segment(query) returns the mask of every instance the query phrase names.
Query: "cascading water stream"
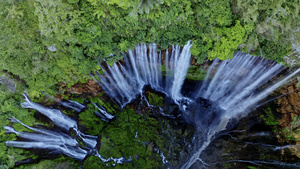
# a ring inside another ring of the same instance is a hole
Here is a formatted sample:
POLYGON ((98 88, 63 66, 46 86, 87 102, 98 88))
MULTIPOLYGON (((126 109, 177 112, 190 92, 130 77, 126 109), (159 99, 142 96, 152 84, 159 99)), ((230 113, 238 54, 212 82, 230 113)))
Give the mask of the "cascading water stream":
POLYGON ((150 85, 154 89, 165 93, 171 97, 176 103, 178 99, 182 99, 181 90, 183 84, 187 73, 188 68, 190 64, 191 53, 189 51, 192 45, 189 42, 183 47, 182 52, 178 45, 173 46, 172 50, 171 55, 167 54, 165 56, 165 65, 167 73, 167 77, 163 83, 161 55, 157 53, 157 49, 155 44, 150 45, 148 50, 145 44, 137 46, 134 50, 131 50, 128 52, 129 56, 124 58, 126 65, 124 66, 119 63, 114 63, 111 67, 107 65, 101 68, 104 70, 104 75, 98 74, 100 81, 100 83, 104 90, 106 90, 108 95, 109 95, 114 99, 122 106, 124 106, 136 97, 137 95, 142 93, 145 85, 150 85))
POLYGON ((171 54, 167 49, 165 56, 165 64, 162 64, 162 56, 157 54, 156 47, 153 43, 148 49, 145 44, 137 46, 135 49, 129 51, 127 56, 125 56, 125 67, 120 63, 116 63, 112 66, 102 67, 105 75, 98 74, 101 85, 106 92, 123 107, 138 95, 143 93, 143 87, 147 85, 156 90, 164 93, 174 100, 175 103, 179 105, 183 115, 187 121, 195 126, 196 132, 195 136, 200 137, 199 145, 195 145, 196 149, 191 157, 181 168, 189 168, 198 160, 201 153, 210 143, 215 134, 225 129, 230 120, 234 119, 238 120, 245 116, 256 107, 256 105, 273 91, 284 84, 291 77, 300 72, 300 68, 283 79, 271 85, 267 85, 269 81, 286 68, 281 65, 263 58, 249 55, 241 52, 237 52, 232 59, 224 61, 215 60, 209 68, 205 79, 200 87, 196 90, 191 98, 184 97, 181 92, 191 60, 191 54, 189 51, 192 45, 188 42, 182 49, 177 45, 172 47, 171 54), (200 98, 210 101, 211 105, 209 109, 196 108, 200 98), (162 78, 162 67, 165 66, 166 77, 162 78))
MULTIPOLYGON (((281 65, 260 57, 255 57, 241 52, 237 52, 232 59, 224 61, 215 60, 208 69, 206 76, 199 87, 189 93, 193 93, 189 97, 182 94, 182 88, 184 84, 191 60, 191 56, 190 49, 192 45, 189 41, 183 48, 177 45, 173 45, 171 51, 167 50, 164 57, 158 52, 155 44, 148 46, 142 44, 129 51, 123 63, 115 63, 111 66, 105 63, 101 65, 104 74, 97 73, 100 80, 100 85, 112 99, 118 103, 122 108, 139 96, 150 108, 156 108, 150 105, 145 96, 143 91, 146 85, 155 90, 164 93, 177 104, 185 121, 193 125, 195 129, 193 144, 194 148, 191 151, 188 159, 180 163, 182 168, 189 168, 198 161, 205 165, 207 165, 200 157, 201 153, 206 149, 217 134, 224 130, 232 120, 239 120, 257 107, 258 103, 266 97, 273 91, 281 86, 300 71, 300 68, 279 81, 271 80, 286 68, 281 65)), ((23 148, 30 148, 43 149, 64 154, 78 160, 83 161, 87 156, 92 154, 104 162, 108 162, 112 161, 119 164, 126 162, 132 162, 131 158, 127 160, 123 157, 119 158, 110 158, 106 159, 99 154, 96 148, 97 142, 97 136, 93 136, 84 134, 78 129, 77 122, 64 114, 59 110, 47 108, 39 104, 30 101, 28 97, 24 93, 24 98, 25 102, 20 105, 25 108, 34 109, 46 116, 61 130, 53 131, 46 129, 40 129, 28 126, 14 118, 10 118, 12 122, 19 123, 25 127, 35 132, 19 132, 9 126, 4 127, 7 133, 13 133, 28 141, 7 141, 5 145, 23 148), (75 132, 75 139, 67 134, 70 130, 75 132), (78 143, 82 142, 84 146, 78 143)), ((99 111, 94 113, 104 121, 109 122, 113 120, 116 116, 109 113, 100 105, 93 103, 99 111)), ((86 108, 85 106, 73 101, 62 101, 60 105, 73 109, 77 112, 80 112, 86 108)), ((156 151, 162 158, 163 163, 168 166, 169 162, 161 150, 156 151)), ((159 107, 162 117, 169 117, 169 119, 175 119, 176 117, 169 114, 164 114, 163 109, 159 107)))
MULTIPOLYGON (((40 129, 28 126, 15 118, 10 118, 11 122, 18 123, 34 132, 20 132, 16 131, 13 127, 7 126, 4 127, 7 134, 13 133, 26 140, 27 141, 5 141, 6 145, 20 148, 31 149, 38 149, 47 150, 53 153, 64 154, 68 156, 77 160, 82 161, 90 155, 93 155, 99 158, 101 161, 106 163, 112 161, 119 164, 123 164, 125 162, 131 162, 131 159, 126 159, 125 157, 117 158, 111 158, 106 159, 99 154, 97 148, 98 141, 97 143, 98 136, 87 135, 83 133, 78 129, 77 122, 73 119, 67 116, 59 110, 55 109, 51 109, 34 102, 31 102, 27 96, 23 94, 25 102, 21 103, 22 107, 25 108, 35 109, 50 119, 58 128, 59 126, 59 131, 54 131, 47 129, 40 129), (73 137, 67 134, 65 134, 71 131, 75 131, 75 136, 73 137), (83 144, 81 146, 80 142, 83 144)), ((63 101, 60 105, 70 108, 72 107, 76 111, 85 107, 79 103, 72 101, 63 101)), ((115 117, 105 111, 106 110, 100 108, 95 104, 101 113, 97 112, 106 122, 114 118, 115 117)))

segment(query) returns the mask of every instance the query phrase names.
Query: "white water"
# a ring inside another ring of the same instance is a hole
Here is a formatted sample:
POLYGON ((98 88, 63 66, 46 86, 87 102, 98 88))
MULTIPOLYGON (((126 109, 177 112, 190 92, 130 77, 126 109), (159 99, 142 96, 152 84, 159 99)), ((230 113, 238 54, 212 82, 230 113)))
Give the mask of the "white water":
MULTIPOLYGON (((116 63, 112 66, 104 65, 102 67, 104 75, 98 74, 102 88, 117 102, 123 107, 124 106, 143 93, 143 88, 147 85, 156 90, 165 93, 177 103, 182 111, 187 121, 193 121, 197 132, 202 133, 194 136, 201 137, 199 143, 195 143, 197 148, 192 154, 190 158, 181 168, 190 168, 196 161, 200 161, 205 164, 200 158, 201 153, 210 144, 216 133, 226 129, 228 122, 232 119, 238 120, 248 114, 251 110, 255 109, 257 104, 273 91, 288 81, 291 77, 300 72, 299 69, 277 82, 272 84, 266 84, 275 76, 285 68, 283 66, 259 57, 255 57, 239 52, 231 60, 223 61, 215 60, 207 71, 207 75, 201 86, 196 90, 193 98, 184 98, 181 92, 190 62, 191 54, 189 51, 192 45, 188 42, 182 49, 177 45, 173 45, 171 54, 167 49, 163 65, 162 55, 157 53, 156 45, 153 44, 148 47, 144 44, 136 47, 134 50, 130 50, 124 60, 124 64, 116 63), (193 104, 197 104, 196 100, 200 97, 210 101, 213 104, 211 109, 188 110, 193 104), (163 78, 162 66, 165 66, 167 77, 163 78)), ((30 141, 7 141, 5 145, 23 148, 30 148, 45 149, 64 154, 79 160, 83 160, 88 154, 92 152, 104 162, 114 161, 121 164, 127 161, 132 161, 124 158, 111 158, 105 159, 99 154, 95 148, 97 144, 97 137, 83 134, 78 130, 76 121, 65 115, 59 110, 51 109, 30 101, 25 94, 25 101, 21 107, 35 109, 46 116, 53 121, 55 125, 61 128, 64 132, 57 132, 44 129, 38 129, 27 126, 16 119, 12 120, 21 124, 36 133, 23 132, 19 132, 8 126, 5 127, 6 132, 16 134, 20 137, 30 141), (71 129, 75 130, 77 139, 65 134, 71 129), (83 142, 85 146, 81 147, 77 140, 78 139, 83 142)), ((106 121, 111 121, 114 117, 103 109, 95 104, 99 111, 96 114, 106 121)), ((78 112, 85 108, 79 105, 78 112)), ((67 104, 63 105, 72 108, 67 104)), ((166 160, 164 155, 161 156, 166 160)))
POLYGON ((279 73, 286 68, 281 65, 260 57, 253 56, 239 52, 234 55, 233 59, 220 62, 219 60, 215 60, 209 68, 205 79, 202 85, 196 95, 196 97, 201 97, 211 101, 223 110, 220 116, 219 124, 209 127, 205 140, 201 147, 196 151, 193 154, 186 164, 182 166, 182 169, 189 168, 197 161, 202 159, 199 158, 202 152, 210 143, 215 134, 225 129, 230 119, 234 119, 238 120, 245 116, 255 108, 257 104, 275 90, 287 82, 292 77, 299 73, 300 69, 298 69, 289 75, 280 80, 273 83, 266 83, 269 81, 279 73))
POLYGON ((27 108, 34 109, 46 116, 52 121, 59 127, 60 127, 66 131, 68 131, 72 128, 77 128, 77 122, 71 118, 62 113, 60 110, 47 108, 41 105, 30 101, 28 97, 24 94, 23 94, 25 102, 20 104, 23 108, 27 108))
POLYGON ((189 51, 192 45, 188 42, 182 49, 177 45, 173 46, 171 54, 165 54, 165 60, 166 64, 165 65, 168 76, 165 81, 163 81, 162 72, 162 63, 161 54, 157 54, 157 49, 155 44, 150 45, 149 48, 144 44, 138 46, 133 50, 129 50, 128 55, 124 57, 125 65, 123 65, 120 63, 114 63, 112 67, 108 66, 102 67, 105 75, 103 76, 98 74, 102 88, 107 91, 107 94, 117 101, 121 106, 124 106, 136 97, 137 95, 142 93, 145 85, 150 85, 152 88, 165 93, 171 97, 176 102, 177 100, 182 98, 181 92, 181 88, 184 82, 187 71, 190 64, 191 53, 189 51))
MULTIPOLYGON (((206 78, 203 84, 198 92, 197 97, 201 97, 209 100, 214 102, 221 108, 226 111, 225 116, 226 118, 230 118, 240 116, 244 116, 248 114, 251 108, 277 88, 281 86, 290 76, 276 84, 271 87, 258 91, 260 87, 270 80, 285 68, 280 64, 264 59, 260 57, 253 57, 250 55, 238 52, 231 60, 224 61, 217 65, 218 60, 215 60, 211 67, 207 72, 206 78), (208 79, 209 77, 213 77, 212 79, 208 79)), ((300 71, 297 69, 292 76, 300 71)))
MULTIPOLYGON (((121 164, 124 162, 129 162, 132 160, 123 158, 125 157, 117 158, 111 158, 106 159, 99 154, 96 147, 97 143, 98 136, 93 136, 84 134, 78 129, 76 121, 62 113, 60 110, 47 108, 37 103, 31 102, 27 96, 23 94, 25 102, 21 103, 22 107, 27 108, 34 109, 46 116, 58 127, 63 131, 55 131, 53 130, 36 128, 28 126, 17 119, 12 117, 10 120, 15 123, 19 123, 23 126, 29 129, 34 132, 22 132, 16 131, 13 127, 7 126, 4 127, 7 134, 15 134, 19 137, 24 139, 27 141, 5 141, 6 145, 20 148, 31 149, 38 149, 47 150, 53 153, 63 154, 80 161, 82 161, 89 155, 93 155, 99 158, 101 161, 106 162, 114 161, 116 163, 121 164), (74 138, 67 134, 72 130, 76 132, 74 138), (79 142, 83 143, 82 146, 79 142)), ((85 106, 73 101, 68 101, 67 104, 60 104, 62 105, 80 111, 85 108, 85 106)), ((97 108, 101 111, 103 118, 108 121, 115 117, 101 109, 97 105, 97 108)))
POLYGON ((73 109, 74 110, 78 113, 82 111, 82 110, 86 108, 85 106, 77 102, 70 100, 62 100, 64 101, 60 101, 59 104, 67 108, 73 109))
MULTIPOLYGON (((89 152, 78 146, 80 145, 77 140, 64 133, 60 132, 53 131, 45 129, 39 129, 25 125, 20 121, 14 118, 11 118, 11 121, 14 122, 19 123, 25 127, 35 132, 36 133, 30 132, 19 132, 12 128, 13 127, 6 126, 4 127, 6 133, 13 133, 24 139, 28 140, 30 141, 7 141, 5 145, 10 146, 21 148, 28 148, 43 149, 53 151, 57 153, 61 153, 78 160, 83 160, 89 152)), ((94 147, 95 147, 97 142, 96 141, 97 137, 93 139, 94 143, 94 147)))
POLYGON ((99 107, 96 103, 93 103, 95 107, 99 110, 99 112, 95 111, 94 113, 104 121, 108 122, 112 121, 115 117, 115 116, 109 113, 108 114, 104 107, 100 105, 99 107))
POLYGON ((156 53, 156 47, 154 44, 150 45, 148 50, 145 44, 137 46, 134 50, 130 50, 124 60, 125 66, 120 63, 115 63, 112 67, 108 66, 106 68, 102 67, 105 75, 99 75, 100 83, 104 90, 123 107, 138 95, 143 93, 143 87, 148 84, 154 89, 165 93, 177 103, 183 111, 184 116, 188 117, 191 122, 200 119, 200 122, 195 122, 197 130, 203 130, 201 135, 203 142, 196 147, 200 147, 181 168, 189 168, 198 160, 201 153, 210 143, 215 134, 225 129, 230 119, 234 119, 238 120, 243 117, 257 107, 255 106, 273 91, 287 82, 291 77, 300 72, 300 68, 283 79, 273 84, 268 82, 286 67, 260 57, 256 57, 240 52, 236 53, 232 59, 224 61, 215 60, 209 68, 205 79, 200 87, 195 92, 194 99, 203 98, 210 101, 214 107, 218 107, 216 117, 212 114, 215 110, 206 110, 206 112, 198 112, 194 109, 194 113, 185 112, 189 106, 195 103, 192 98, 184 98, 181 93, 182 86, 184 82, 190 62, 191 55, 189 51, 192 45, 188 42, 182 49, 178 45, 173 45, 171 55, 167 49, 165 56, 165 64, 162 65, 161 55, 156 53), (164 65, 166 69, 166 75, 164 82, 161 69, 164 65), (189 103, 180 104, 179 100, 190 100, 189 103), (206 124, 199 124, 204 122, 206 124))

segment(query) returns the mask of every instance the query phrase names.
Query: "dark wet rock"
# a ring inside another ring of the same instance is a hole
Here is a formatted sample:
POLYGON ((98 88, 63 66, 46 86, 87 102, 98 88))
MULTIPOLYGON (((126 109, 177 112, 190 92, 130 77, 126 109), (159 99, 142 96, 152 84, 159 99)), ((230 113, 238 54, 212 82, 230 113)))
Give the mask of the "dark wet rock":
POLYGON ((147 146, 149 150, 157 152, 160 156, 165 158, 165 167, 176 168, 180 168, 188 158, 193 148, 193 144, 194 128, 191 124, 186 123, 186 121, 183 117, 179 107, 173 100, 168 97, 163 93, 155 91, 147 86, 144 92, 145 98, 138 97, 131 102, 128 106, 136 110, 140 115, 153 117, 158 120, 159 130, 160 145, 155 145, 152 143, 147 146), (149 101, 148 98, 155 98, 157 101, 149 101), (156 103, 155 105, 151 105, 150 103, 156 103), (161 104, 161 107, 157 106, 161 104))
POLYGON ((75 110, 77 113, 81 112, 82 110, 86 108, 86 106, 77 102, 70 100, 63 100, 58 103, 58 104, 63 106, 67 108, 75 110))
POLYGON ((227 131, 223 131, 216 136, 216 138, 210 144, 203 152, 200 158, 202 162, 199 160, 192 168, 199 168, 219 169, 228 168, 232 169, 239 168, 248 168, 249 166, 263 168, 281 168, 294 169, 300 161, 294 155, 289 153, 283 154, 282 151, 284 148, 286 146, 279 142, 276 136, 273 132, 271 127, 267 126, 259 117, 261 113, 262 108, 251 113, 246 117, 240 120, 231 130, 227 131))
POLYGON ((103 106, 96 104, 98 103, 93 103, 98 110, 99 111, 94 111, 94 113, 104 121, 109 122, 110 122, 115 119, 116 119, 116 116, 109 113, 107 111, 103 106))

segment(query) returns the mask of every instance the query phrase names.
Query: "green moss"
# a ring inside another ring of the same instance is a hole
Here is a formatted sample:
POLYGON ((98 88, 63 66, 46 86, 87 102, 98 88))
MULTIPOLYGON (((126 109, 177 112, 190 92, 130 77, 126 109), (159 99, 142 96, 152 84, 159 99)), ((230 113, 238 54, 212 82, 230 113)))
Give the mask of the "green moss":
MULTIPOLYGON (((297 82, 298 80, 297 84, 297 88, 300 88, 300 76, 297 76, 297 82)), ((300 92, 298 93, 299 95, 300 97, 300 92)))
POLYGON ((63 156, 56 159, 50 160, 42 160, 37 163, 31 164, 26 164, 18 167, 15 169, 50 169, 57 168, 70 169, 79 168, 80 166, 80 162, 67 157, 66 157, 63 156))
MULTIPOLYGON (((112 114, 114 114, 118 112, 115 110, 119 109, 118 105, 110 103, 111 102, 103 101, 101 98, 102 95, 104 95, 104 93, 98 96, 99 97, 94 97, 90 98, 90 101, 94 103, 97 103, 105 108, 107 111, 108 112, 112 114)), ((94 105, 93 107, 95 107, 94 105)))
POLYGON ((286 139, 287 140, 295 140, 297 141, 295 137, 294 138, 294 134, 298 134, 300 133, 299 129, 300 125, 300 116, 295 116, 292 120, 292 121, 289 126, 286 127, 281 131, 283 135, 286 139))
POLYGON ((21 90, 22 85, 19 85, 16 80, 17 86, 17 90, 16 88, 17 93, 12 93, 8 90, 0 91, 0 105, 1 103, 0 110, 0 166, 5 166, 9 168, 13 167, 16 161, 24 160, 24 159, 35 156, 29 153, 25 153, 25 150, 6 146, 4 141, 16 140, 16 134, 5 134, 4 126, 12 125, 17 131, 29 131, 28 129, 17 123, 11 123, 9 120, 10 117, 14 117, 18 119, 24 123, 30 126, 38 125, 43 123, 37 121, 34 117, 34 113, 25 109, 21 107, 20 103, 23 102, 21 90))
POLYGON ((98 157, 93 156, 89 156, 84 162, 82 166, 83 169, 95 169, 105 167, 105 165, 101 164, 101 162, 98 157))
POLYGON ((188 70, 188 72, 186 76, 186 79, 193 80, 204 80, 206 76, 206 70, 201 67, 195 66, 190 66, 188 70))
POLYGON ((71 100, 74 101, 78 102, 79 103, 84 104, 85 100, 84 98, 80 97, 72 97, 71 100))
POLYGON ((273 115, 272 111, 270 107, 268 107, 266 111, 265 109, 266 116, 262 115, 260 117, 264 120, 267 125, 274 126, 278 125, 279 123, 275 118, 273 115))
POLYGON ((148 98, 149 104, 161 107, 163 104, 163 97, 158 95, 154 93, 149 92, 148 98))
POLYGON ((232 166, 230 164, 226 163, 225 163, 222 165, 226 168, 230 168, 232 166))
MULTIPOLYGON (((153 142, 158 143, 158 124, 156 120, 148 117, 144 117, 140 115, 134 113, 133 109, 128 108, 116 114, 118 118, 114 121, 110 123, 104 122, 99 118, 95 117, 93 114, 94 109, 92 107, 89 103, 90 110, 87 111, 80 114, 81 124, 88 128, 87 133, 101 136, 101 147, 99 153, 105 158, 113 157, 116 158, 124 157, 129 158, 133 158, 133 163, 126 164, 122 165, 117 165, 117 167, 128 168, 143 168, 147 166, 151 168, 155 168, 161 165, 159 155, 154 152, 145 146, 142 142, 153 142), (137 159, 134 157, 138 157, 137 159)), ((85 167, 92 165, 103 167, 107 167, 107 166, 94 157, 90 157, 89 160, 98 161, 93 164, 86 164, 85 167)))
MULTIPOLYGON (((119 109, 117 106, 108 102, 104 102, 100 97, 94 97, 89 100, 106 108, 108 113, 114 114, 117 116, 116 120, 109 123, 103 121, 94 114, 93 112, 98 110, 92 103, 87 105, 89 107, 86 111, 79 114, 80 124, 84 126, 86 129, 85 133, 101 136, 101 147, 98 152, 105 158, 111 158, 109 157, 119 158, 121 157, 132 158, 133 162, 115 166, 118 168, 156 168, 162 165, 160 156, 152 149, 155 147, 161 147, 162 140, 158 137, 160 129, 157 120, 146 116, 142 116, 136 113, 134 109, 130 108, 126 108, 121 111, 115 111, 119 109)), ((101 168, 107 168, 106 164, 102 162, 98 159, 93 157, 89 157, 88 160, 94 161, 92 165, 85 162, 84 167, 88 168, 90 165, 97 166, 101 168)), ((161 105, 162 103, 162 98, 155 94, 150 93, 150 103, 161 105)), ((112 166, 112 162, 107 164, 112 166)))
POLYGON ((252 166, 248 166, 248 169, 259 169, 259 167, 252 166))
POLYGON ((105 125, 108 125, 107 122, 102 121, 100 118, 95 115, 94 111, 99 111, 95 109, 93 104, 89 104, 88 106, 92 108, 90 108, 84 112, 80 113, 79 116, 80 123, 78 124, 82 125, 87 128, 87 129, 86 133, 89 134, 93 135, 97 135, 101 132, 105 125))
POLYGON ((279 135, 287 141, 294 141, 295 139, 294 134, 299 134, 300 132, 298 128, 299 128, 300 124, 300 116, 296 116, 293 118, 291 123, 287 126, 283 128, 280 128, 278 124, 279 124, 278 120, 275 118, 273 113, 270 107, 268 107, 265 111, 266 115, 262 115, 260 116, 261 118, 266 124, 267 125, 272 127, 274 133, 279 135))

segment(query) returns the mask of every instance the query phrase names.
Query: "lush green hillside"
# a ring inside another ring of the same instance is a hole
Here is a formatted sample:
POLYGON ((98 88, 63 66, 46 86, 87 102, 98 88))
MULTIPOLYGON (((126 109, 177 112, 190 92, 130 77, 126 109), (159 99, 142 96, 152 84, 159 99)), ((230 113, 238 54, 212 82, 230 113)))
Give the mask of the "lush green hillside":
POLYGON ((99 69, 99 65, 105 57, 109 63, 122 58, 121 52, 132 48, 139 43, 156 43, 160 46, 159 50, 166 49, 169 45, 176 44, 184 45, 190 39, 193 44, 191 51, 200 64, 206 58, 212 60, 216 58, 223 59, 231 58, 234 52, 239 50, 283 62, 283 57, 292 51, 291 44, 300 44, 300 0, 275 0, 271 1, 251 0, 161 0, 57 0, 53 1, 45 0, 1 0, 0 8, 0 75, 4 74, 16 80, 17 88, 16 94, 11 93, 0 83, 0 168, 12 167, 14 162, 24 158, 26 151, 5 147, 4 141, 14 139, 4 134, 3 126, 9 124, 8 118, 13 115, 29 125, 36 125, 40 123, 33 119, 33 113, 22 109, 20 105, 22 91, 27 90, 31 98, 41 98, 43 94, 54 95, 63 89, 56 87, 66 83, 69 87, 74 83, 87 80, 91 71, 99 69))
POLYGON ((38 96, 42 90, 52 95, 57 91, 55 85, 61 82, 72 83, 85 78, 91 70, 97 69, 100 62, 112 53, 115 55, 108 60, 115 61, 121 57, 120 52, 129 50, 139 43, 157 43, 163 50, 169 45, 177 43, 183 45, 190 39, 194 44, 191 52, 200 62, 205 58, 213 59, 217 57, 223 59, 231 58, 234 52, 240 49, 247 52, 253 52, 278 61, 291 50, 291 43, 299 39, 299 4, 296 0, 292 1, 278 0, 265 4, 261 1, 243 0, 224 0, 216 2, 212 0, 199 1, 195 0, 190 1, 186 0, 181 1, 169 0, 162 1, 154 0, 135 0, 131 1, 105 0, 57 0, 52 2, 44 0, 5 0, 0 3, 0 29, 0 69, 10 72, 26 82, 31 96, 38 96), (52 52, 47 47, 55 45, 56 51, 52 52))

